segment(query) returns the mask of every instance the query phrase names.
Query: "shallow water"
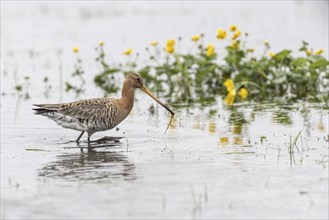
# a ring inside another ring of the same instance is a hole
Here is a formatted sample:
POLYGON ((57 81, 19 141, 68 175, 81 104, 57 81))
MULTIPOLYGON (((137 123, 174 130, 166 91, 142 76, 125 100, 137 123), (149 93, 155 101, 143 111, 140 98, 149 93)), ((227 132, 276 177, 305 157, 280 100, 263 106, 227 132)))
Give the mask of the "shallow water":
MULTIPOLYGON (((185 107, 173 106, 176 115, 168 131, 163 135, 170 116, 143 93, 137 92, 137 101, 131 114, 115 130, 94 134, 92 140, 107 136, 125 137, 118 142, 104 142, 94 143, 88 148, 86 141, 78 145, 73 142, 80 132, 60 128, 53 121, 32 114, 32 103, 49 103, 77 100, 72 94, 65 93, 63 87, 65 81, 72 80, 71 75, 76 57, 70 49, 74 46, 80 46, 86 80, 86 93, 78 98, 102 97, 102 92, 94 87, 93 78, 98 71, 94 59, 96 55, 94 47, 103 39, 109 62, 124 62, 126 58, 121 52, 130 46, 145 59, 145 48, 153 39, 163 43, 169 38, 182 36, 185 43, 193 34, 206 33, 206 41, 214 41, 220 50, 224 48, 215 36, 217 28, 235 24, 251 34, 250 44, 262 52, 262 40, 270 40, 274 52, 286 48, 297 50, 302 39, 316 48, 327 47, 328 17, 327 2, 273 2, 269 4, 262 2, 251 3, 223 2, 172 2, 168 3, 132 2, 125 3, 89 2, 8 2, 1 2, 1 211, 1 219, 100 219, 199 218, 208 219, 231 218, 277 218, 328 219, 328 140, 328 108, 324 103, 246 102, 229 107, 223 104, 222 97, 217 97, 215 103, 194 105, 185 107), (18 99, 14 89, 16 79, 31 96, 28 100, 18 99), (52 86, 49 98, 43 97, 46 90, 43 80, 46 75, 52 86), (25 76, 30 77, 28 82, 24 81, 25 76), (291 147, 295 139, 297 143, 291 147)), ((180 49, 189 50, 188 42, 180 49)))
POLYGON ((132 113, 116 130, 94 134, 93 139, 108 136, 125 136, 120 142, 94 143, 90 147, 84 142, 79 145, 71 141, 78 137, 78 132, 60 128, 48 119, 33 115, 30 101, 21 101, 15 118, 12 112, 16 105, 16 101, 3 98, 1 137, 1 193, 2 219, 21 218, 27 219, 46 218, 230 218, 240 218, 244 216, 251 218, 328 218, 328 112, 319 105, 301 104, 288 105, 268 103, 248 104, 228 108, 223 106, 219 98, 215 105, 176 109, 177 115, 167 134, 163 135, 169 116, 161 109, 152 115, 145 106, 145 96, 140 96, 132 113), (290 138, 294 139, 301 130, 293 154, 289 154, 290 138))

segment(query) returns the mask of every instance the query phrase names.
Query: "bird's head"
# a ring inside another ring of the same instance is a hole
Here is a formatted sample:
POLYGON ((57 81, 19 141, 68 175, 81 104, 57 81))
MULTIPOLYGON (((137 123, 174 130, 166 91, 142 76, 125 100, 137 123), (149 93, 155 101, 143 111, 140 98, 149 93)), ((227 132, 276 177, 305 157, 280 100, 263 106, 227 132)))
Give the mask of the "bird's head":
POLYGON ((129 83, 131 87, 136 88, 142 88, 144 86, 142 78, 136 73, 129 73, 126 78, 126 79, 129 83))
POLYGON ((144 92, 161 105, 165 108, 173 115, 174 115, 174 112, 171 110, 163 103, 150 92, 145 86, 142 79, 139 75, 140 74, 134 73, 129 73, 126 78, 126 80, 129 84, 130 86, 134 88, 138 88, 142 90, 144 92))

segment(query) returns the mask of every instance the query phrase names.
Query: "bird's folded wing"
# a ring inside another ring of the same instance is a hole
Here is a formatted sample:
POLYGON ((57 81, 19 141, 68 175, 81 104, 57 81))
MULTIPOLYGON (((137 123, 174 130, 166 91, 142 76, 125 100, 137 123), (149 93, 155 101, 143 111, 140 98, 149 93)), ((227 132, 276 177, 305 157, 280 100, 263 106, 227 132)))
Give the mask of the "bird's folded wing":
POLYGON ((107 101, 104 99, 92 99, 88 100, 84 100, 71 103, 63 104, 62 104, 58 110, 58 113, 62 114, 66 116, 70 116, 75 118, 84 119, 89 119, 97 117, 102 117, 106 114, 108 114, 115 109, 113 109, 114 105, 113 101, 111 102, 107 101))

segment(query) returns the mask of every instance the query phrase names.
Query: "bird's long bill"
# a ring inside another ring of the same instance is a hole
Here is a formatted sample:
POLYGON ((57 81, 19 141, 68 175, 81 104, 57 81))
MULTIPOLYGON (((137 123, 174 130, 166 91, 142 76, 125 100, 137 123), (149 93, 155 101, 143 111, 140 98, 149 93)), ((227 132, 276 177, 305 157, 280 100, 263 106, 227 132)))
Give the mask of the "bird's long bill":
POLYGON ((147 94, 157 102, 170 112, 173 117, 174 113, 172 110, 171 110, 163 103, 157 98, 143 85, 144 86, 140 89, 143 91, 147 94))

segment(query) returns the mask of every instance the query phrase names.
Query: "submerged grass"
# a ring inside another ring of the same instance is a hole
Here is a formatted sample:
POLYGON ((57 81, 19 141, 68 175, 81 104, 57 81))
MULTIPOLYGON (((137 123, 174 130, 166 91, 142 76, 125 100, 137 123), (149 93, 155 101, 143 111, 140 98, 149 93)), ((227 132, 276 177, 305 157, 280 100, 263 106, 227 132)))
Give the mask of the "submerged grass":
POLYGON ((47 151, 42 149, 37 148, 27 148, 24 150, 29 151, 47 151))
MULTIPOLYGON (((300 154, 302 154, 303 150, 301 151, 299 151, 299 149, 297 145, 297 141, 298 139, 301 135, 302 130, 300 130, 298 134, 295 137, 293 141, 292 142, 292 137, 290 134, 290 142, 288 150, 290 157, 290 166, 292 167, 293 164, 296 164, 295 159, 295 146, 297 150, 297 151, 302 153, 300 154)), ((303 157, 301 156, 301 163, 303 159, 302 159, 303 157)), ((301 138, 301 142, 302 144, 302 140, 301 138)))
POLYGON ((244 151, 240 152, 242 151, 238 152, 239 151, 235 152, 228 152, 224 154, 232 155, 233 153, 233 155, 236 154, 254 154, 257 152, 251 151, 244 151))

